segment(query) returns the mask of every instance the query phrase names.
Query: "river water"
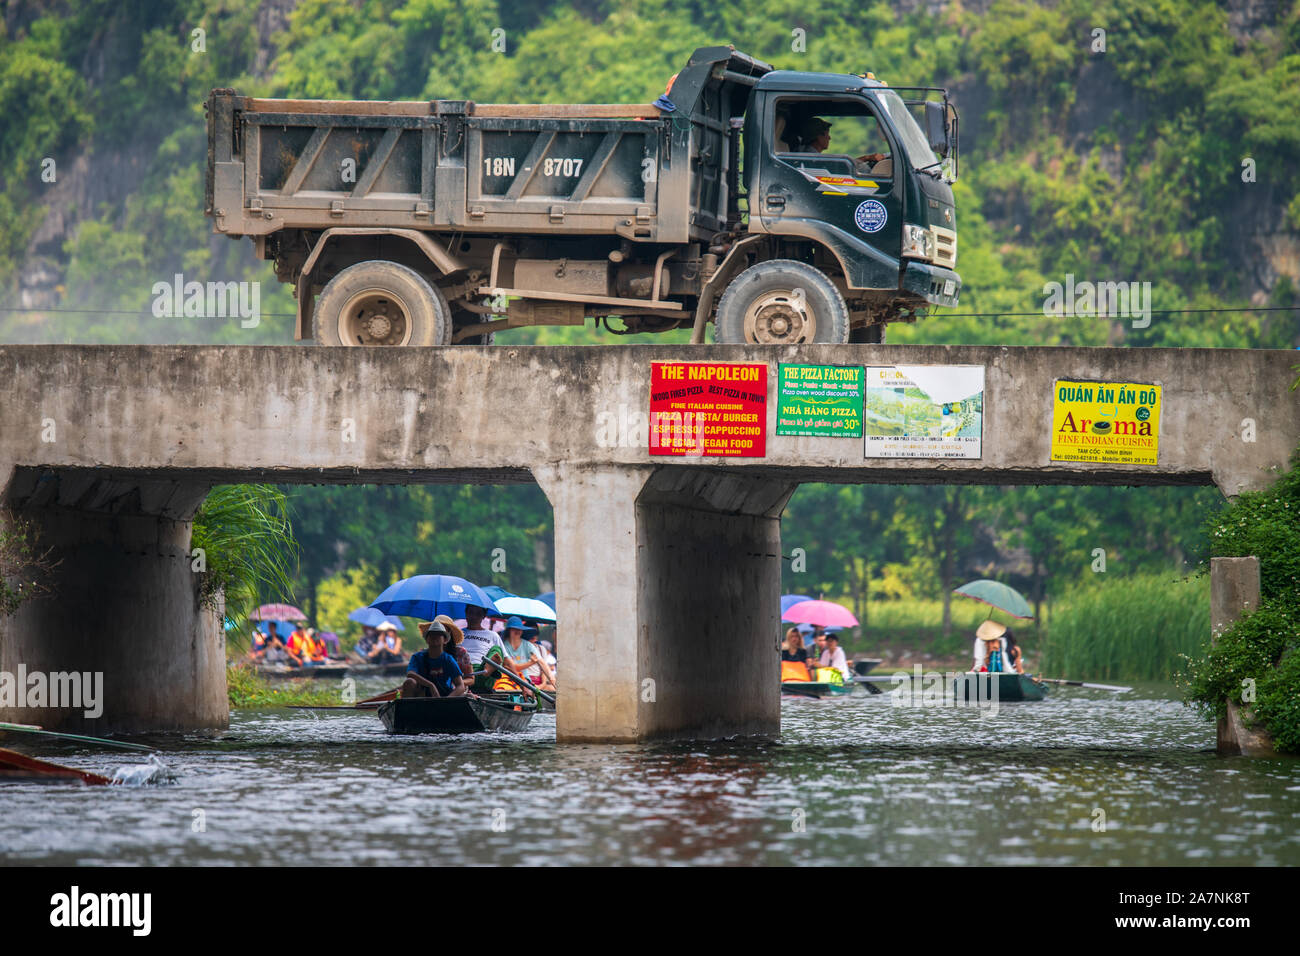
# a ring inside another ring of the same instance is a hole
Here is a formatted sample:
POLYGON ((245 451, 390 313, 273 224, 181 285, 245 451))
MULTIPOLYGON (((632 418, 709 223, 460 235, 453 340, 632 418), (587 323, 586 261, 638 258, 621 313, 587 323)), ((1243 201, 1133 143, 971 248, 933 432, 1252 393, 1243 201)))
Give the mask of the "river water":
MULTIPOLYGON (((556 744, 553 714, 538 715, 524 735, 388 737, 375 715, 284 710, 236 713, 222 736, 155 738, 177 780, 170 785, 108 788, 9 782, 0 785, 0 862, 47 864, 734 864, 914 864, 1203 865, 1300 864, 1300 761, 1217 757, 1212 725, 1171 698, 1167 687, 1123 694, 1062 688, 1043 702, 1001 704, 996 717, 971 709, 893 706, 890 694, 818 700, 784 699, 780 740, 608 746, 556 744)), ((30 737, 17 744, 29 753, 105 774, 142 762, 130 753, 30 745, 30 737)))

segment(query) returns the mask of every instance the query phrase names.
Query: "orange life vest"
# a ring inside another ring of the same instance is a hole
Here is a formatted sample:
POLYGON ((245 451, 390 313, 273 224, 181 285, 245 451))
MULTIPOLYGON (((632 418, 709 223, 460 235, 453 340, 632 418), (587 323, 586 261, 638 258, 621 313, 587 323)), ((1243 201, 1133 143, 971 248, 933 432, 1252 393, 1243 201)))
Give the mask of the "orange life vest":
POLYGON ((807 667, 803 662, 797 661, 782 661, 782 682, 788 681, 807 682, 811 680, 807 667))

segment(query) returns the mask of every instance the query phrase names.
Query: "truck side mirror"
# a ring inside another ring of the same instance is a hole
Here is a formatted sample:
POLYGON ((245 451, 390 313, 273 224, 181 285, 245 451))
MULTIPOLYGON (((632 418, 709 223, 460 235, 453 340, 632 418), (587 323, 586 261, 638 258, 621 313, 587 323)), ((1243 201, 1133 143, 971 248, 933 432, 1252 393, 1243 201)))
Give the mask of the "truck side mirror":
POLYGON ((924 106, 928 141, 930 146, 940 158, 946 158, 949 151, 949 143, 945 104, 934 101, 926 101, 924 106))

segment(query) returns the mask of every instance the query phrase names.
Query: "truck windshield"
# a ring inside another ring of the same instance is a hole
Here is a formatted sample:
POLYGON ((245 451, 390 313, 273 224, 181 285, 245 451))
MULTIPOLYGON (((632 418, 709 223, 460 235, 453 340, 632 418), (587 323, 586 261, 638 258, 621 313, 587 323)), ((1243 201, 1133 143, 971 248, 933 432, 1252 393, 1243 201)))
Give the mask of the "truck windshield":
POLYGON ((936 166, 940 161, 929 145, 926 137, 910 111, 895 91, 877 88, 873 90, 882 107, 891 118, 914 168, 919 169, 936 166))

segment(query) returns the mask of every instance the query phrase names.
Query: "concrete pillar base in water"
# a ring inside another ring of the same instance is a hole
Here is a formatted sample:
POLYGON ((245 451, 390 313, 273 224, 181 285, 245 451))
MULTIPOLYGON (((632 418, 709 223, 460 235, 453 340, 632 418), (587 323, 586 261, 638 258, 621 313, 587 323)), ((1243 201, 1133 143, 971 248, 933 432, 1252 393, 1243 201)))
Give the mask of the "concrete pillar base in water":
MULTIPOLYGON (((1244 613, 1259 607, 1261 592, 1259 559, 1252 557, 1211 558, 1211 618, 1213 640, 1244 613)), ((1217 752, 1222 755, 1277 756, 1272 740, 1268 732, 1246 726, 1250 714, 1231 701, 1227 704, 1227 716, 1217 722, 1217 752)))
POLYGON ((534 470, 555 512, 559 676, 556 740, 612 742, 780 734, 779 600, 781 568, 779 516, 795 486, 790 482, 741 476, 718 469, 642 466, 578 467, 558 465, 534 470))
POLYGON ((200 575, 191 571, 190 519, 206 493, 208 485, 105 477, 97 472, 44 474, 21 468, 8 483, 4 503, 39 531, 38 548, 50 548, 58 565, 50 575, 51 594, 26 601, 12 617, 0 618, 0 681, 11 681, 8 692, 0 685, 0 720, 39 725, 47 729, 95 735, 225 728, 229 721, 222 612, 199 605, 200 575), (46 699, 34 707, 35 674, 44 675, 46 699), (67 706, 74 682, 82 699, 74 706, 67 706), (27 675, 27 689, 15 687, 20 671, 27 675))

